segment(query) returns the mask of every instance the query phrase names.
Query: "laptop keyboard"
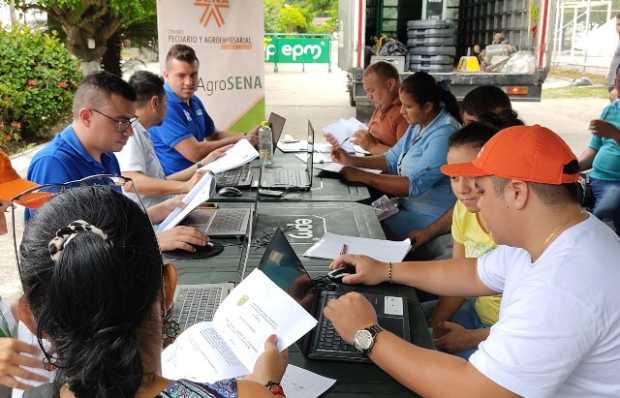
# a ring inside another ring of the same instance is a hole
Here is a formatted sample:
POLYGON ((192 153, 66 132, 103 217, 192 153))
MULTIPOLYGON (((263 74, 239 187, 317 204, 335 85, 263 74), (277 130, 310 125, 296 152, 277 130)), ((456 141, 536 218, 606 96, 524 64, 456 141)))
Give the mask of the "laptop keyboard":
POLYGON ((177 319, 182 331, 199 322, 206 321, 211 321, 222 299, 224 287, 212 287, 208 288, 202 287, 193 288, 184 287, 179 292, 175 300, 175 313, 178 313, 177 319))
POLYGON ((242 230, 244 220, 247 213, 247 209, 219 209, 214 218, 207 231, 207 234, 225 234, 231 231, 238 231, 242 230))
POLYGON ((321 325, 318 340, 317 349, 322 351, 345 352, 353 352, 358 353, 358 351, 351 345, 345 342, 338 334, 335 330, 332 323, 325 318, 321 325))
POLYGON ((273 171, 275 171, 274 176, 275 181, 275 185, 290 186, 302 186, 306 184, 306 182, 302 180, 302 174, 299 169, 278 168, 273 171))
POLYGON ((245 164, 245 165, 235 169, 227 171, 221 174, 216 175, 216 185, 220 187, 231 186, 238 186, 242 182, 246 182, 249 178, 249 174, 251 173, 251 169, 249 164, 245 164))

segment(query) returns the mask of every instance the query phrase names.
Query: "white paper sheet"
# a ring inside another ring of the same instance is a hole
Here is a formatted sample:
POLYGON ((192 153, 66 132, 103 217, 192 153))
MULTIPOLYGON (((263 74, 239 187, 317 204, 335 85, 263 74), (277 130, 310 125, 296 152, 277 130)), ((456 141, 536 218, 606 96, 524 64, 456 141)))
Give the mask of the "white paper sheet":
POLYGON ((343 149, 348 152, 355 152, 354 144, 350 142, 350 138, 357 130, 368 130, 367 126, 354 118, 348 119, 341 119, 322 128, 322 132, 325 134, 332 134, 340 144, 343 149))
POLYGON ((280 288, 260 270, 256 269, 235 288, 230 293, 217 309, 212 322, 201 322, 189 328, 176 339, 162 354, 162 369, 164 377, 173 379, 186 378, 201 382, 214 382, 218 380, 246 375, 252 370, 257 359, 264 350, 264 343, 271 334, 278 335, 278 348, 283 351, 317 325, 317 321, 287 293, 280 288))
POLYGON ((221 337, 211 322, 201 322, 187 329, 177 338, 175 342, 164 350, 162 354, 162 375, 169 379, 175 380, 183 378, 198 382, 214 383, 219 380, 243 376, 251 372, 243 366, 221 337))
POLYGON ((217 174, 240 167, 250 162, 259 157, 259 154, 249 141, 246 139, 242 139, 224 153, 221 157, 210 163, 204 166, 199 170, 204 171, 210 171, 217 174))
POLYGON ((335 384, 336 380, 319 375, 299 367, 289 364, 281 382, 282 387, 288 398, 317 398, 325 392, 335 384))
POLYGON ((283 350, 291 345, 304 335, 316 325, 317 321, 287 293, 280 288, 260 270, 256 269, 245 278, 226 298, 220 305, 213 319, 213 323, 224 340, 240 361, 248 369, 253 369, 256 360, 263 351, 264 343, 269 336, 273 334, 278 335, 278 349, 283 350))
MULTIPOLYGON (((38 347, 37 339, 23 323, 19 321, 17 332, 17 339, 31 345, 38 347)), ((24 369, 47 378, 51 382, 54 376, 54 373, 43 369, 36 369, 27 367, 23 367, 24 369)), ((18 378, 21 382, 35 387, 44 383, 40 382, 18 378)), ((11 397, 14 398, 22 398, 24 391, 19 389, 13 389, 11 397)), ((45 350, 50 350, 51 345, 48 341, 44 341, 45 350)), ((43 361, 43 354, 41 353, 37 358, 43 361)))
MULTIPOLYGON (((332 162, 327 163, 320 164, 315 168, 322 170, 335 173, 340 173, 344 166, 338 163, 332 162)), ((383 170, 366 168, 361 168, 353 167, 358 169, 369 173, 376 174, 381 174, 383 170)))
POLYGON ((208 200, 213 194, 215 190, 215 177, 210 173, 206 173, 200 180, 182 200, 186 206, 183 208, 178 208, 174 210, 157 226, 156 231, 161 232, 171 229, 177 225, 192 211, 197 207, 208 200))
MULTIPOLYGON (((327 163, 331 162, 330 156, 323 153, 314 153, 313 156, 313 164, 320 164, 327 163)), ((299 153, 301 154, 296 154, 295 157, 296 157, 305 164, 307 161, 307 153, 299 153)))
POLYGON ((380 261, 389 262, 398 262, 402 261, 410 249, 411 245, 409 239, 401 241, 393 241, 367 238, 353 237, 326 232, 322 238, 305 252, 304 256, 331 260, 339 256, 344 244, 347 244, 347 254, 367 255, 380 261))
POLYGON ((278 142, 277 146, 281 151, 285 153, 300 152, 306 152, 308 148, 308 145, 306 140, 299 140, 301 141, 291 142, 281 142, 283 141, 278 142))

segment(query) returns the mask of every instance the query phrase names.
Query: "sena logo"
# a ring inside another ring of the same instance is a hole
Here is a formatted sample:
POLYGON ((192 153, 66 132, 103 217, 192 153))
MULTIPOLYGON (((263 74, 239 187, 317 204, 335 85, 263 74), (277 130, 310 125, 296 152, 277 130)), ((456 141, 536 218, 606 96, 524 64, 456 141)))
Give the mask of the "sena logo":
POLYGON ((230 0, 195 0, 194 5, 198 7, 204 7, 205 9, 200 20, 202 25, 205 27, 207 27, 212 18, 220 29, 225 23, 222 13, 222 8, 229 8, 230 4, 230 0))

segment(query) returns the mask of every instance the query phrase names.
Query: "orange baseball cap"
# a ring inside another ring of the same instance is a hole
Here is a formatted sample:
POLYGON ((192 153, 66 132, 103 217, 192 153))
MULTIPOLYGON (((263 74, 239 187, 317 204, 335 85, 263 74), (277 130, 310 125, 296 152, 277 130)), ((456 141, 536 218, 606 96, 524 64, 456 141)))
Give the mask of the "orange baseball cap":
POLYGON ((14 197, 27 190, 38 186, 38 184, 32 182, 21 178, 11 165, 10 160, 4 152, 0 151, 0 198, 4 201, 8 201, 14 198, 14 197))
POLYGON ((530 182, 554 185, 558 185, 577 182, 580 178, 579 172, 567 173, 564 168, 570 163, 577 160, 572 151, 560 136, 545 127, 535 126, 516 126, 504 129, 492 137, 483 147, 476 158, 471 163, 466 163, 445 165, 440 168, 443 174, 450 176, 465 176, 470 177, 493 176, 530 182))

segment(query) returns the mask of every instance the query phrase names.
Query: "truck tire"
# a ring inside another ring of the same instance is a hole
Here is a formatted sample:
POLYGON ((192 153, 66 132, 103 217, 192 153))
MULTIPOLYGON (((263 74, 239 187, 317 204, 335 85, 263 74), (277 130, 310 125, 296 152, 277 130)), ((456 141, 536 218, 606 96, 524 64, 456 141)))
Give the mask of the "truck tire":
POLYGON ((414 38, 423 37, 427 38, 434 37, 452 37, 456 35, 456 29, 452 27, 451 28, 429 29, 409 29, 407 32, 407 36, 409 39, 414 38))
POLYGON ((430 46, 426 47, 417 47, 409 49, 409 56, 416 55, 424 55, 428 56, 437 55, 443 55, 455 57, 456 55, 456 47, 447 47, 430 46))
POLYGON ((415 38, 407 40, 407 47, 432 46, 456 46, 456 36, 451 37, 429 38, 415 38))
POLYGON ((423 64, 425 63, 429 64, 444 65, 453 65, 455 61, 455 58, 451 56, 441 55, 409 55, 409 63, 423 64))
POLYGON ((446 65, 426 64, 410 63, 409 66, 410 71, 416 72, 421 71, 432 73, 447 73, 452 72, 454 68, 453 65, 446 65))
POLYGON ((451 22, 443 20, 411 20, 407 22, 407 29, 435 29, 450 28, 455 26, 451 22))

